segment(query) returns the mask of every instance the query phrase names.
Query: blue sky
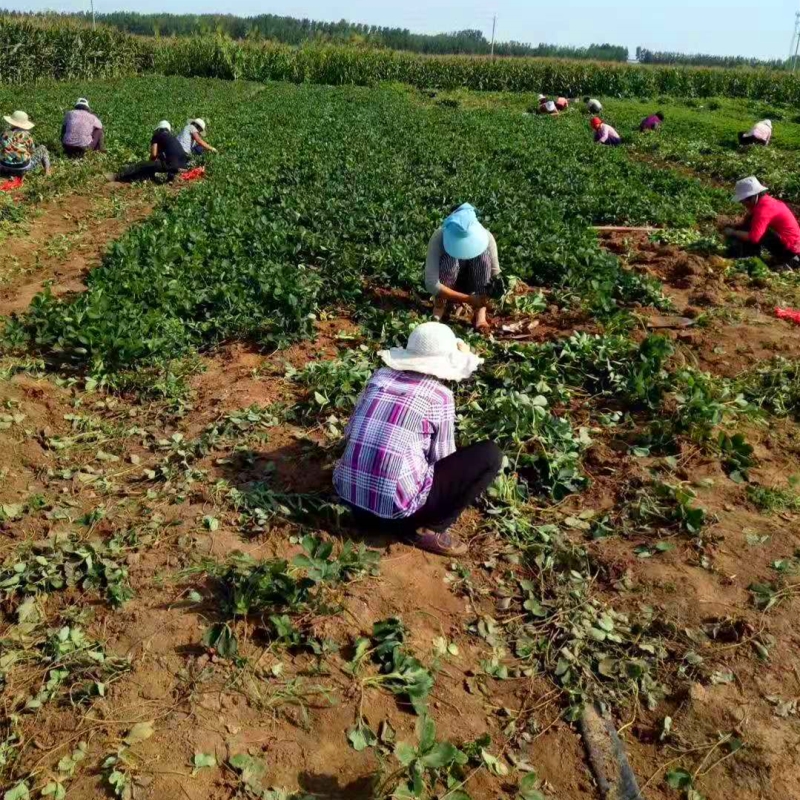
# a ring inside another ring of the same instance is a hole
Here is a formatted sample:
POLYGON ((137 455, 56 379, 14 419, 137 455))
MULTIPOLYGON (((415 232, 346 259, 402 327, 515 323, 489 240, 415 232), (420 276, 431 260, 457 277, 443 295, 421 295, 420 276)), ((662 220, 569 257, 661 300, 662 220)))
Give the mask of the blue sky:
MULTIPOLYGON (((332 20, 341 19, 407 28, 420 32, 435 32, 478 27, 490 35, 493 13, 498 14, 498 38, 537 43, 542 42, 578 45, 605 41, 627 45, 633 53, 638 44, 652 49, 763 57, 784 57, 788 53, 795 11, 800 10, 800 0, 670 0, 596 0, 592 2, 569 0, 535 4, 529 0, 405 0, 401 3, 377 3, 373 0, 309 0, 265 4, 256 0, 242 0, 234 5, 218 0, 96 0, 96 10, 101 11, 127 9, 141 11, 184 13, 227 12, 243 15, 269 13, 332 20)), ((22 2, 0 1, 0 5, 19 10, 89 10, 89 0, 26 0, 22 2)))

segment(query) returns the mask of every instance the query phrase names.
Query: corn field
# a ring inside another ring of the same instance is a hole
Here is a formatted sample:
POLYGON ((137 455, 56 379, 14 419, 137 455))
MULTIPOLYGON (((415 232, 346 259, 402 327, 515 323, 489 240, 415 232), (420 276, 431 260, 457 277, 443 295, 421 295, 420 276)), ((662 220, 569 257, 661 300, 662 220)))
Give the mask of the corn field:
POLYGON ((21 19, 0 18, 0 82, 20 84, 45 79, 67 80, 109 78, 153 69, 152 46, 143 41, 109 28, 99 27, 95 30, 85 26, 60 22, 59 24, 21 19))
POLYGON ((145 39, 98 26, 97 31, 78 24, 0 18, 0 81, 18 84, 42 79, 96 78, 151 71, 172 75, 260 81, 277 80, 298 83, 373 85, 383 82, 401 82, 420 88, 443 89, 465 88, 482 91, 539 91, 573 96, 636 97, 659 96, 698 97, 722 96, 785 103, 800 103, 800 80, 790 74, 770 70, 658 67, 579 61, 515 58, 496 59, 453 56, 422 56, 417 54, 334 45, 293 46, 235 41, 219 35, 174 39, 145 39))

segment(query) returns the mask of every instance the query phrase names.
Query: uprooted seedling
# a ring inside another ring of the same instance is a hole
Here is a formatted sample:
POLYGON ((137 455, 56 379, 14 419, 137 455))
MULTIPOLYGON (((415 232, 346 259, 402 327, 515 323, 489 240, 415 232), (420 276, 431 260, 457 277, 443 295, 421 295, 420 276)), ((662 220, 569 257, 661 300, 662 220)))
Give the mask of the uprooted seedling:
POLYGON ((0 590, 15 608, 22 598, 39 594, 48 594, 75 586, 83 591, 101 594, 111 606, 121 606, 132 597, 133 593, 128 584, 128 569, 116 560, 118 553, 111 545, 100 541, 82 542, 73 537, 51 539, 22 546, 0 569, 0 590))
POLYGON ((419 716, 426 712, 428 697, 434 685, 434 678, 431 672, 409 652, 406 642, 407 630, 399 618, 389 618, 373 624, 372 638, 360 637, 355 643, 355 654, 348 667, 349 671, 356 674, 368 657, 378 666, 380 674, 367 676, 361 679, 361 689, 372 687, 382 687, 400 697, 405 697, 419 716))
MULTIPOLYGON (((333 556, 333 544, 312 536, 305 536, 302 541, 303 552, 290 561, 283 559, 257 561, 244 553, 233 553, 225 564, 206 562, 197 571, 202 571, 215 581, 219 597, 219 608, 224 618, 232 621, 243 618, 257 618, 269 638, 291 648, 313 647, 315 639, 311 630, 314 616, 335 613, 339 606, 333 592, 336 587, 364 576, 377 574, 379 555, 362 544, 345 543, 337 556, 333 556)), ((236 656, 237 648, 232 628, 224 622, 211 627, 204 637, 204 643, 226 657, 236 656)))
POLYGON ((42 631, 32 619, 30 613, 27 621, 11 628, 1 643, 4 654, 0 668, 3 680, 13 687, 18 670, 29 676, 32 669, 38 674, 33 684, 39 687, 30 695, 20 694, 12 701, 16 713, 35 712, 47 703, 55 701, 68 701, 70 705, 80 705, 105 696, 109 686, 132 668, 130 660, 109 655, 102 643, 88 637, 81 627, 75 625, 42 631))
POLYGON ((491 740, 488 734, 458 747, 450 742, 437 740, 435 723, 426 713, 419 717, 416 728, 417 744, 399 741, 394 748, 394 755, 401 767, 384 779, 376 792, 376 798, 401 798, 423 800, 438 797, 446 797, 456 800, 471 800, 467 789, 469 777, 467 769, 470 765, 483 766, 498 777, 505 777, 510 771, 503 761, 489 752, 491 740))

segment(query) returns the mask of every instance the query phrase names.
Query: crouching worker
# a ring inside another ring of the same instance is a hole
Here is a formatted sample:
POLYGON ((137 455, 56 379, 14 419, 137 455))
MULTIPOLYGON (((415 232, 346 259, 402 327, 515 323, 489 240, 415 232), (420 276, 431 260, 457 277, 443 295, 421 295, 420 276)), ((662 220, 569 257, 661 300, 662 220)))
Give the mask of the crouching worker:
POLYGON ((590 124, 595 133, 595 143, 608 146, 618 146, 622 144, 622 139, 616 130, 610 124, 604 123, 599 117, 595 117, 591 120, 590 124))
POLYGON ((98 117, 91 112, 88 100, 84 98, 79 98, 74 108, 66 113, 62 124, 61 135, 61 141, 64 152, 68 157, 80 158, 88 151, 104 152, 104 132, 102 123, 98 117))
POLYGON ((771 120, 767 119, 759 122, 749 131, 745 133, 739 133, 739 142, 741 146, 756 145, 766 146, 770 143, 773 133, 771 120))
POLYGON ((358 524, 402 536, 415 546, 441 556, 463 555, 468 548, 449 530, 466 508, 475 502, 491 484, 502 467, 502 453, 495 443, 486 440, 457 450, 454 437, 455 409, 453 394, 444 382, 468 379, 482 362, 445 324, 430 322, 418 326, 411 334, 406 348, 396 348, 379 353, 386 366, 377 370, 368 381, 346 430, 346 449, 334 472, 334 486, 340 498, 352 507, 358 524))
POLYGON ((745 257, 760 256, 763 247, 772 255, 772 266, 777 272, 800 268, 800 225, 792 212, 786 204, 770 196, 766 189, 756 177, 750 177, 736 183, 734 200, 743 204, 747 211, 744 220, 734 228, 726 228, 724 232, 731 241, 728 253, 732 257, 745 257))
POLYGON ((181 145, 187 157, 204 155, 207 152, 217 153, 217 150, 203 139, 202 134, 206 134, 207 126, 203 119, 199 118, 189 121, 177 138, 181 145))
POLYGON ((639 128, 640 132, 645 133, 659 130, 664 121, 664 115, 661 111, 649 116, 642 121, 639 128))
POLYGON ((35 171, 41 167, 47 176, 50 172, 50 157, 47 148, 43 145, 36 145, 30 131, 36 126, 30 120, 26 112, 18 110, 3 118, 9 127, 0 135, 0 174, 23 177, 27 173, 35 171))
POLYGON ((150 151, 150 160, 126 167, 116 176, 116 180, 123 182, 131 182, 147 180, 154 180, 158 174, 166 174, 169 181, 173 181, 177 174, 187 169, 188 165, 188 157, 177 138, 172 134, 170 122, 162 120, 155 131, 151 140, 150 151))
POLYGON ((537 113, 543 115, 559 115, 559 110, 555 101, 550 100, 544 95, 539 95, 538 100, 538 106, 537 113))
POLYGON ((500 275, 500 270, 497 245, 491 233, 484 228, 478 220, 475 208, 467 203, 456 207, 430 239, 425 268, 425 286, 434 298, 434 318, 439 321, 446 317, 450 303, 461 303, 470 305, 473 309, 473 326, 477 331, 486 332, 490 329, 487 316, 488 297, 492 292, 492 279, 500 275))

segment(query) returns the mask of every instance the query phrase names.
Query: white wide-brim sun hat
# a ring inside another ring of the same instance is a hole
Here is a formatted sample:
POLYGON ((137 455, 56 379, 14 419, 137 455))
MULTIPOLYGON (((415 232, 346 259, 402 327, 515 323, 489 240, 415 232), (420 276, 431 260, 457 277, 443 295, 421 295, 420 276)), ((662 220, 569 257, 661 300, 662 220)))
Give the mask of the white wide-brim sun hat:
POLYGON ((163 129, 171 132, 172 128, 170 122, 166 120, 162 120, 157 124, 156 130, 160 130, 163 129))
POLYGON ((465 347, 462 351, 458 346, 464 344, 452 331, 448 326, 437 322, 428 322, 420 325, 411 333, 406 348, 394 348, 380 352, 379 356, 388 367, 400 371, 408 371, 432 376, 441 380, 460 381, 469 378, 484 361, 465 347))
POLYGON ((20 110, 16 110, 10 115, 5 115, 3 118, 10 126, 24 130, 29 130, 36 126, 30 119, 27 113, 20 110))
POLYGON ((754 175, 737 182, 733 199, 736 202, 742 202, 745 200, 758 195, 769 190, 754 175))
POLYGON ((197 126, 201 130, 199 131, 205 132, 207 126, 205 122, 202 118, 198 118, 191 120, 191 123, 197 126))

